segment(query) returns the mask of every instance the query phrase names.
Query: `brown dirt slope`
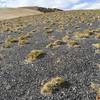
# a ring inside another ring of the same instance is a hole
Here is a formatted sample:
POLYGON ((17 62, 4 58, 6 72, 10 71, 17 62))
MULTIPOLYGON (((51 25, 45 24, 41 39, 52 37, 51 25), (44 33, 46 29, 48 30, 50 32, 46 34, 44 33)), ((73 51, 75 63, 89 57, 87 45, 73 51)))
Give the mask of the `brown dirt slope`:
POLYGON ((42 12, 35 10, 28 9, 22 8, 0 8, 0 20, 9 19, 20 17, 26 16, 33 15, 41 14, 42 12))

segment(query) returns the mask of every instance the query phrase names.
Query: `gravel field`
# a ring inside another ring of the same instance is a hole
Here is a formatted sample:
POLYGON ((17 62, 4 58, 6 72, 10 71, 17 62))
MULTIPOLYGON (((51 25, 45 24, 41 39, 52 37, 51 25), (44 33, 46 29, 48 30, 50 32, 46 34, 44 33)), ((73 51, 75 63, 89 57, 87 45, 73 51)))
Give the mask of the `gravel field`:
POLYGON ((96 10, 98 11, 75 11, 61 12, 49 13, 36 16, 32 16, 9 20, 1 21, 0 24, 0 100, 95 100, 97 93, 90 87, 91 83, 95 81, 96 83, 100 84, 100 68, 97 67, 97 64, 100 64, 100 53, 95 53, 96 48, 95 48, 91 45, 95 43, 100 43, 100 39, 96 38, 95 39, 95 34, 100 32, 100 10, 96 10), (93 35, 89 36, 88 38, 77 40, 80 46, 79 48, 72 47, 68 47, 68 45, 66 44, 61 45, 55 48, 46 48, 46 44, 47 45, 51 42, 57 40, 62 40, 62 38, 66 35, 68 35, 71 39, 75 40, 74 32, 82 32, 88 29, 89 29, 93 32, 93 35), (63 76, 65 80, 64 86, 57 88, 51 96, 45 96, 40 93, 41 82, 46 81, 55 76, 63 76), (13 43, 10 48, 4 48, 3 45, 5 40, 9 35, 17 38, 20 34, 25 34, 29 33, 30 31, 32 35, 28 40, 28 43, 27 43, 22 46, 18 46, 18 44, 17 43, 13 43), (25 63, 25 59, 28 53, 34 49, 42 50, 46 53, 45 54, 44 56, 29 63, 25 63), (48 32, 48 30, 50 31, 52 28, 52 32, 48 32))

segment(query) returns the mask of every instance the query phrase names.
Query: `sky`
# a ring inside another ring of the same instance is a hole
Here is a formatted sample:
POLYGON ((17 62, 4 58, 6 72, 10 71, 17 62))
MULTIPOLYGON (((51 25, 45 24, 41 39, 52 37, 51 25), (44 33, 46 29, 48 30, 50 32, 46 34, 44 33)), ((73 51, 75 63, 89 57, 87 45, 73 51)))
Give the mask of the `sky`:
POLYGON ((0 7, 16 7, 31 6, 37 6, 49 8, 57 8, 66 10, 69 9, 67 10, 71 9, 69 10, 85 9, 100 9, 100 0, 0 0, 0 7))

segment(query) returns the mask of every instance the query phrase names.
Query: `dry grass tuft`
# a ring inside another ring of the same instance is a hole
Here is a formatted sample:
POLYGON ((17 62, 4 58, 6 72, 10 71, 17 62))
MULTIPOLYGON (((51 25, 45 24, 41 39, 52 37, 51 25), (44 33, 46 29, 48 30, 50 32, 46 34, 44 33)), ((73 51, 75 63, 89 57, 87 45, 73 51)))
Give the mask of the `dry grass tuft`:
POLYGON ((21 46, 22 46, 27 43, 29 37, 30 39, 32 36, 32 32, 30 32, 26 34, 21 34, 18 38, 18 45, 21 46))
POLYGON ((96 50, 95 51, 96 54, 100 54, 100 49, 98 49, 96 50))
POLYGON ((22 46, 27 43, 27 40, 19 40, 18 42, 18 46, 22 46))
POLYGON ((96 33, 95 36, 95 38, 100 39, 100 33, 96 33))
POLYGON ((5 40, 3 46, 5 48, 10 48, 13 43, 18 43, 19 46, 22 46, 27 43, 29 37, 30 39, 32 36, 32 32, 30 32, 26 34, 22 34, 18 37, 17 38, 13 36, 8 36, 5 40))
POLYGON ((67 41, 67 45, 70 47, 80 47, 80 46, 77 41, 73 40, 71 40, 71 39, 67 41))
POLYGON ((66 35, 62 38, 63 42, 69 42, 67 41, 71 38, 67 35, 66 35))
POLYGON ((32 32, 30 32, 26 34, 25 37, 27 38, 31 38, 32 36, 32 32))
POLYGON ((99 97, 100 95, 100 84, 97 84, 93 82, 92 81, 90 87, 96 92, 99 97))
POLYGON ((4 48, 10 48, 13 42, 14 43, 19 41, 14 37, 10 36, 9 36, 8 36, 5 41, 3 45, 4 48))
POLYGON ((97 44, 92 44, 92 46, 98 49, 100 48, 100 43, 95 43, 97 44))
POLYGON ((42 56, 43 54, 44 56, 44 52, 41 50, 32 50, 27 56, 25 61, 29 63, 33 63, 31 62, 42 56))
POLYGON ((27 43, 27 39, 25 35, 22 34, 22 35, 18 37, 18 45, 21 46, 22 46, 27 43))
POLYGON ((5 43, 3 45, 4 48, 10 48, 11 46, 11 42, 5 41, 5 43))
POLYGON ((46 48, 54 48, 58 47, 63 44, 64 44, 64 42, 60 40, 58 40, 54 41, 54 42, 47 45, 46 48))
POLYGON ((41 93, 42 95, 46 95, 47 96, 52 95, 53 91, 57 88, 62 84, 63 84, 65 80, 64 79, 64 78, 58 76, 56 77, 55 77, 50 80, 44 84, 41 88, 41 93))
POLYGON ((83 32, 78 32, 74 33, 75 38, 79 40, 82 39, 89 38, 92 34, 93 36, 94 32, 90 30, 86 30, 83 32))
POLYGON ((97 67, 100 68, 100 64, 97 64, 97 67))
POLYGON ((46 31, 47 34, 48 32, 48 34, 53 32, 53 29, 48 28, 46 31))
POLYGON ((76 33, 75 36, 76 39, 87 38, 89 37, 89 34, 85 33, 76 33))

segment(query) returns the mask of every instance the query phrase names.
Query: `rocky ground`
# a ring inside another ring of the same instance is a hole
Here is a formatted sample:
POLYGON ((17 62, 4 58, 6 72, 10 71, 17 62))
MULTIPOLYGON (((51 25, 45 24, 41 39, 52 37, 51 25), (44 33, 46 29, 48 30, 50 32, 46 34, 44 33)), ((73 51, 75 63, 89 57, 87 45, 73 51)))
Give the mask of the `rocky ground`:
POLYGON ((32 16, 15 19, 9 20, 5 20, 0 22, 0 100, 95 100, 97 93, 91 87, 91 82, 95 82, 96 84, 100 84, 100 46, 98 47, 94 47, 93 44, 100 43, 100 35, 98 38, 96 34, 100 34, 100 12, 99 10, 93 11, 75 11, 59 12, 43 14, 36 16, 32 16), (64 77, 65 81, 66 81, 63 87, 59 87, 56 91, 49 96, 45 96, 40 93, 41 87, 41 82, 46 81, 55 76, 60 76, 64 77), (4 46, 5 44, 6 39, 10 36, 15 37, 16 39, 22 35, 26 35, 27 33, 31 33, 30 37, 27 40, 23 45, 18 45, 17 41, 16 43, 11 43, 9 47, 4 46), (29 63, 25 63, 25 60, 27 55, 30 51, 35 49, 42 50, 46 53, 45 54, 44 56, 29 63), (68 45, 68 41, 55 47, 46 47, 49 43, 53 43, 54 41, 59 40, 63 41, 63 39, 62 39, 66 34, 71 40, 75 40, 79 46, 80 47, 75 47, 74 45, 70 46, 68 45), (75 37, 77 33, 92 33, 87 37, 78 39, 75 37))

